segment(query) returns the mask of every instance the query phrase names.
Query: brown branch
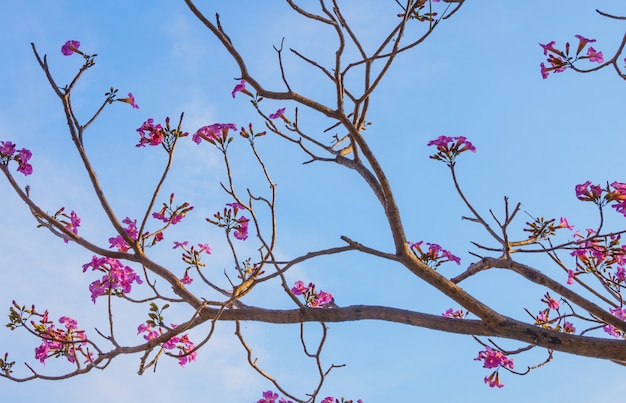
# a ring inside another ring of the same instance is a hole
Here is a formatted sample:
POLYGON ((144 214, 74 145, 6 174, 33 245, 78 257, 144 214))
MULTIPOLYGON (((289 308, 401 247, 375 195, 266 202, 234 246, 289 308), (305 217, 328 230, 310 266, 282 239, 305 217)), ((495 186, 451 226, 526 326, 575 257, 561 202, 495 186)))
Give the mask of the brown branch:
MULTIPOLYGON (((367 320, 377 320, 427 328, 451 333, 508 338, 554 350, 590 357, 626 361, 626 341, 566 334, 533 326, 510 318, 506 318, 493 326, 489 326, 482 320, 453 319, 422 313, 394 308, 379 306, 356 305, 336 308, 315 308, 284 310, 274 310, 258 308, 235 309, 223 311, 220 321, 238 321, 243 320, 279 324, 307 322, 345 322, 367 320)), ((213 316, 218 310, 206 307, 196 321, 200 322, 213 316)))

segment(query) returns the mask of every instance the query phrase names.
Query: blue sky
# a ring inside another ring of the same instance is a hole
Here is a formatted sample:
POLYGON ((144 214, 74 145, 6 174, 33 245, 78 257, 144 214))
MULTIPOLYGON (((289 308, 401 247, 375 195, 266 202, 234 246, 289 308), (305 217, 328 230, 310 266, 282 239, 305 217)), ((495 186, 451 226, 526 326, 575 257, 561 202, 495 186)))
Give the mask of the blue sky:
MULTIPOLYGON (((626 181, 620 166, 624 146, 621 80, 610 70, 584 76, 567 72, 542 80, 538 67, 544 56, 537 43, 575 41, 576 34, 597 39, 596 48, 609 56, 619 43, 624 24, 596 16, 595 6, 616 14, 625 13, 617 0, 598 5, 579 0, 508 2, 485 0, 466 4, 456 16, 442 24, 427 42, 398 59, 372 100, 367 136, 392 182, 409 239, 438 243, 461 257, 463 266, 472 262, 470 241, 488 242, 482 229, 459 218, 468 213, 455 195, 446 167, 428 159, 427 141, 441 134, 467 136, 478 148, 476 155, 463 155, 458 165, 460 183, 479 211, 503 211, 503 195, 534 216, 566 217, 580 229, 596 224, 595 209, 576 200, 573 186, 583 182, 626 181)), ((113 104, 86 134, 86 145, 108 197, 121 218, 140 215, 165 160, 161 150, 134 148, 138 140, 135 130, 150 116, 159 121, 185 112, 184 128, 190 132, 210 123, 260 124, 245 97, 230 97, 238 71, 226 53, 180 1, 125 2, 24 1, 8 4, 0 16, 0 42, 5 61, 0 66, 0 138, 33 150, 34 175, 19 180, 46 211, 65 206, 83 217, 81 235, 105 245, 113 230, 99 209, 65 128, 62 110, 32 54, 30 42, 46 55, 56 79, 64 84, 80 65, 80 59, 61 56, 60 46, 69 39, 80 40, 84 51, 98 54, 95 65, 80 82, 72 98, 78 115, 86 116, 97 107, 110 85, 135 95, 140 109, 113 104)), ((331 324, 324 362, 348 365, 332 372, 322 394, 360 398, 367 402, 408 401, 524 402, 541 397, 573 402, 603 401, 625 395, 624 368, 613 363, 556 353, 554 362, 523 377, 503 374, 504 389, 490 390, 481 380, 489 372, 473 359, 481 347, 468 337, 375 322, 331 324)), ((6 401, 29 401, 45 395, 51 401, 86 399, 96 402, 153 400, 253 402, 272 386, 254 373, 245 362, 245 354, 233 336, 234 324, 222 323, 212 341, 200 351, 196 362, 181 370, 174 360, 161 360, 157 372, 136 376, 139 356, 122 357, 105 370, 61 382, 0 383, 6 401)), ((340 235, 389 251, 391 244, 382 211, 368 188, 352 173, 327 164, 301 164, 307 157, 279 140, 266 137, 259 147, 279 188, 279 254, 285 258, 341 244, 340 235)), ((8 308, 12 300, 48 309, 53 317, 72 315, 87 331, 106 326, 104 300, 92 305, 87 287, 94 279, 80 269, 91 255, 36 228, 24 204, 0 180, 3 214, 0 220, 1 269, 6 277, 0 285, 0 307, 8 308)), ((282 89, 272 45, 284 44, 328 61, 332 33, 291 15, 282 2, 218 1, 200 7, 210 16, 219 11, 225 29, 249 61, 253 73, 270 88, 282 89)), ((308 262, 290 273, 290 280, 312 281, 335 295, 338 305, 383 304, 439 314, 451 303, 388 262, 351 254, 308 262)), ((168 235, 168 239, 210 243, 215 252, 206 263, 220 272, 230 265, 220 234, 203 221, 229 201, 218 187, 226 172, 215 149, 187 142, 179 147, 174 170, 165 187, 197 207, 182 226, 168 235)), ((315 385, 314 369, 299 350, 298 327, 245 323, 244 330, 261 364, 291 391, 302 396, 315 385)), ((539 311, 543 288, 522 286, 518 277, 496 271, 469 281, 462 286, 513 317, 524 318, 523 307, 539 311)), ((396 3, 371 1, 348 4, 343 12, 370 45, 389 22, 383 18, 396 3)), ((32 358, 37 339, 0 329, 0 351, 8 350, 18 362, 15 374, 25 374, 24 360, 43 371, 63 371, 64 362, 48 362, 46 369, 32 358)), ((293 88, 315 99, 328 99, 326 82, 315 70, 288 56, 286 66, 293 88)), ((233 143, 236 176, 243 187, 265 191, 243 142, 233 143)), ((116 302, 116 321, 129 345, 138 342, 133 329, 146 318, 146 309, 116 302)), ((266 284, 249 301, 276 308, 289 303, 276 284, 266 284)), ((302 124, 313 133, 326 129, 328 121, 303 112, 302 124)), ((170 268, 179 266, 179 255, 163 246, 153 254, 170 268)), ((542 352, 514 357, 518 368, 536 364, 542 352)), ((549 261, 535 258, 524 260, 547 272, 558 273, 549 261)), ((293 113, 294 105, 263 101, 269 113, 282 106, 293 113)), ((453 264, 440 270, 451 277, 461 270, 453 264)), ((619 227, 623 218, 613 214, 608 225, 619 227)), ((319 332, 313 323, 306 330, 313 341, 319 332)), ((198 340, 206 329, 195 330, 198 340)), ((503 342, 512 349, 520 345, 503 342)))

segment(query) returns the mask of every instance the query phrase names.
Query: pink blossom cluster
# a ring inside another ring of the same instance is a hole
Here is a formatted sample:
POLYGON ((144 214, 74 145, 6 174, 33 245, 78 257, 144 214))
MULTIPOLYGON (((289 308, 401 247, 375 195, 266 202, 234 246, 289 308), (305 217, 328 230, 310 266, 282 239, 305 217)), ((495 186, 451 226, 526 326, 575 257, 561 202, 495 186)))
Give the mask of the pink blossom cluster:
POLYGON ((161 221, 165 223, 174 225, 180 222, 186 215, 190 211, 194 209, 187 201, 173 209, 172 205, 174 200, 174 193, 172 193, 169 200, 169 204, 163 203, 163 207, 157 212, 153 212, 152 217, 161 221))
MULTIPOLYGON (((187 334, 184 334, 180 336, 174 336, 167 341, 161 344, 161 347, 166 350, 178 349, 178 358, 179 364, 182 368, 188 363, 196 360, 197 354, 195 345, 189 338, 187 334)), ((138 330, 137 334, 145 333, 143 336, 146 341, 151 341, 162 335, 164 332, 162 326, 155 329, 151 323, 146 323, 138 326, 138 330)), ((172 325, 172 328, 176 328, 176 325, 172 325)))
POLYGON ((455 311, 451 308, 449 308, 441 315, 444 317, 456 319, 463 319, 467 316, 467 312, 463 312, 461 309, 455 311))
MULTIPOLYGON (((136 147, 145 147, 146 145, 155 146, 162 145, 168 153, 171 151, 176 138, 188 136, 189 133, 178 130, 181 128, 172 128, 170 125, 170 117, 165 117, 165 126, 158 124, 154 125, 154 119, 150 118, 141 125, 137 130, 140 135, 140 139, 136 147)), ((123 101, 127 99, 119 99, 119 101, 123 101)), ((134 103, 134 96, 132 100, 134 103)), ((130 97, 133 94, 129 94, 130 97)))
POLYGON ((154 125, 154 118, 150 118, 142 124, 143 125, 136 130, 140 135, 140 139, 136 147, 145 147, 146 145, 155 146, 159 145, 163 142, 164 134, 163 128, 161 124, 154 125))
POLYGON ((543 217, 537 217, 533 222, 526 222, 527 227, 522 230, 530 233, 529 238, 535 241, 548 239, 551 236, 555 235, 557 230, 564 229, 572 230, 573 228, 565 217, 561 217, 559 223, 556 225, 556 219, 549 219, 547 220, 543 217))
POLYGON ((202 127, 196 131, 192 137, 192 139, 196 144, 200 144, 202 140, 208 141, 213 144, 221 139, 224 141, 226 140, 229 130, 238 130, 238 128, 235 124, 229 123, 225 124, 219 123, 214 124, 202 127))
POLYGON ((238 216, 239 212, 247 210, 244 206, 237 202, 232 203, 227 203, 223 211, 215 213, 214 216, 215 220, 207 218, 206 221, 225 229, 228 233, 232 231, 235 238, 239 240, 246 240, 248 237, 248 231, 249 219, 244 216, 238 216))
POLYGON ((548 291, 540 301, 547 305, 546 309, 541 310, 535 318, 535 323, 545 329, 560 331, 567 333, 575 333, 576 330, 572 323, 563 320, 564 316, 559 313, 560 301, 555 299, 550 296, 548 291), (557 317, 553 319, 550 319, 550 314, 552 310, 556 311, 557 317))
MULTIPOLYGON (((262 399, 258 400, 257 403, 294 403, 290 400, 286 400, 285 398, 279 398, 278 394, 270 390, 262 393, 262 399)), ((336 398, 329 396, 321 400, 320 403, 353 403, 353 400, 345 400, 342 396, 341 400, 336 398)), ((361 399, 359 399, 355 402, 359 403, 363 403, 361 399)))
POLYGON ((290 400, 286 400, 286 399, 281 397, 280 400, 278 394, 270 390, 262 393, 262 398, 257 401, 257 403, 294 403, 290 400))
POLYGON ((30 150, 23 148, 20 150, 16 150, 16 145, 10 141, 0 141, 0 164, 7 166, 10 160, 15 160, 18 164, 17 171, 25 175, 26 176, 32 174, 33 170, 32 165, 28 162, 32 156, 32 154, 30 150))
MULTIPOLYGON (((122 236, 118 234, 118 235, 109 239, 110 244, 110 248, 116 248, 120 252, 127 252, 130 248, 130 246, 122 236)), ((121 222, 127 226, 124 229, 127 235, 133 240, 137 240, 138 234, 138 230, 136 225, 137 221, 136 220, 132 220, 128 217, 127 217, 121 222)))
POLYGON ((462 136, 448 137, 450 136, 440 136, 435 139, 428 142, 426 146, 435 146, 437 149, 437 153, 430 156, 431 159, 443 161, 449 166, 453 166, 457 156, 464 152, 469 151, 476 152, 476 148, 472 143, 468 141, 466 137, 462 136))
POLYGON ((302 295, 305 299, 305 303, 308 307, 315 308, 320 308, 334 301, 332 294, 320 290, 319 292, 315 290, 315 283, 310 283, 306 287, 302 281, 296 281, 291 291, 295 295, 302 295))
POLYGON ((203 252, 207 254, 211 254, 211 247, 207 244, 197 244, 197 249, 193 245, 187 249, 188 241, 180 242, 174 241, 173 249, 179 248, 183 249, 182 260, 189 265, 185 270, 184 276, 180 280, 183 284, 187 285, 192 283, 194 279, 189 276, 189 270, 193 267, 199 268, 206 265, 200 261, 200 254, 203 252))
POLYGON ((65 326, 65 329, 56 329, 54 323, 48 320, 48 311, 45 311, 39 323, 38 324, 32 323, 36 331, 42 340, 41 345, 35 349, 35 358, 45 365, 45 360, 52 357, 58 357, 62 356, 66 357, 69 362, 75 363, 79 354, 89 362, 91 358, 91 354, 82 350, 86 347, 86 336, 84 330, 78 330, 77 321, 69 317, 65 316, 59 318, 59 323, 65 326))
POLYGON ((587 229, 586 235, 582 235, 578 230, 573 236, 577 239, 577 248, 569 253, 576 258, 576 271, 572 270, 568 270, 568 284, 572 284, 574 277, 586 272, 591 272, 604 277, 609 283, 620 284, 626 280, 626 245, 621 245, 621 236, 617 234, 599 237, 596 236, 596 231, 592 229, 587 229))
POLYGON ((587 45, 597 41, 594 39, 588 39, 580 35, 575 35, 579 42, 577 48, 575 56, 570 56, 570 45, 568 41, 565 46, 565 52, 554 47, 556 42, 552 41, 546 44, 539 44, 543 49, 544 55, 548 56, 547 61, 550 67, 546 67, 545 62, 540 64, 542 78, 547 79, 550 73, 559 73, 565 71, 565 69, 569 67, 571 68, 576 61, 583 59, 587 59, 591 62, 595 62, 601 64, 604 62, 602 52, 598 52, 592 47, 588 47, 586 55, 581 55, 581 53, 587 45))
POLYGON ((122 295, 130 293, 132 288, 132 283, 142 284, 142 280, 131 267, 123 265, 118 259, 107 257, 103 257, 93 256, 91 261, 83 265, 83 272, 90 268, 100 271, 105 273, 102 278, 91 283, 89 287, 91 294, 91 298, 94 303, 99 296, 106 295, 122 295))
POLYGON ((460 265, 460 258, 454 255, 450 251, 443 249, 440 245, 433 243, 425 243, 429 248, 425 251, 422 249, 423 241, 417 242, 408 242, 409 247, 415 256, 430 267, 434 269, 446 262, 452 261, 459 265, 460 265))
POLYGON ((495 387, 502 388, 504 385, 500 383, 498 371, 501 367, 504 368, 513 369, 514 365, 513 360, 508 358, 503 352, 493 349, 487 345, 485 350, 479 352, 478 357, 474 360, 483 361, 483 368, 498 368, 491 374, 484 378, 484 382, 488 384, 491 387, 495 387))

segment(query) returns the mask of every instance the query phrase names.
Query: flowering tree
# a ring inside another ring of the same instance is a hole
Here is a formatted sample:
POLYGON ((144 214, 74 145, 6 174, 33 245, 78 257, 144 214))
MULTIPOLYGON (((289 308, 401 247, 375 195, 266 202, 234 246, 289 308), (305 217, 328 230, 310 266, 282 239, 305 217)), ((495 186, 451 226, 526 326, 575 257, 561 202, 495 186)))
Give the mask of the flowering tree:
MULTIPOLYGON (((37 167, 27 145, 0 141, 0 168, 14 191, 29 208, 37 223, 67 243, 76 243, 94 255, 82 268, 90 277, 89 291, 93 303, 107 305, 107 331, 82 329, 78 320, 62 315, 57 321, 51 312, 18 300, 9 309, 8 329, 27 332, 35 338, 34 356, 42 364, 61 356, 71 364, 66 372, 50 374, 28 363, 24 373, 8 352, 0 360, 1 375, 9 380, 62 379, 104 368, 120 354, 138 353, 140 374, 168 356, 175 358, 182 367, 197 359, 197 351, 210 342, 218 322, 235 322, 235 333, 253 368, 280 392, 266 391, 259 402, 347 401, 323 395, 322 387, 330 372, 338 366, 321 360, 330 322, 379 320, 473 336, 479 345, 477 359, 487 371, 484 382, 492 387, 501 387, 501 372, 524 374, 551 361, 554 350, 626 363, 626 311, 621 294, 626 276, 626 248, 620 242, 621 230, 604 231, 605 222, 626 214, 626 184, 616 181, 604 184, 582 183, 574 189, 577 199, 597 206, 598 226, 580 231, 565 218, 531 218, 520 231, 513 229, 519 220, 520 204, 510 205, 506 197, 503 216, 489 210, 489 218, 465 196, 457 176, 458 163, 478 150, 465 136, 438 136, 424 146, 432 147, 432 159, 447 165, 456 192, 467 208, 464 219, 483 227, 492 244, 474 243, 473 262, 463 264, 458 256, 436 243, 409 237, 390 181, 366 135, 367 115, 377 89, 397 57, 404 57, 445 24, 464 5, 461 0, 391 2, 389 17, 396 19, 393 27, 374 47, 364 45, 338 3, 321 1, 316 9, 286 1, 296 15, 332 29, 337 42, 329 62, 316 61, 297 49, 290 50, 301 62, 314 67, 334 91, 322 102, 297 91, 290 82, 283 45, 275 48, 282 84, 265 84, 250 72, 250 63, 231 40, 218 15, 211 19, 190 0, 184 1, 190 10, 232 57, 239 70, 231 95, 235 103, 247 99, 258 114, 258 122, 214 123, 187 129, 183 113, 176 120, 147 118, 139 127, 137 146, 153 153, 162 148, 166 164, 140 217, 128 217, 111 206, 84 143, 85 133, 107 107, 118 102, 140 109, 132 93, 123 98, 111 87, 98 109, 86 119, 77 115, 71 97, 84 74, 95 65, 96 55, 83 43, 70 39, 60 48, 63 56, 82 59, 82 65, 68 84, 58 82, 44 54, 33 44, 34 55, 55 94, 61 100, 70 135, 97 198, 114 231, 106 244, 81 236, 81 227, 90 221, 68 205, 51 214, 35 200, 17 174, 36 175, 37 167), (284 259, 279 251, 280 239, 277 229, 279 193, 259 146, 268 136, 280 138, 304 156, 306 163, 329 164, 354 173, 368 186, 377 201, 388 226, 392 247, 385 250, 343 235, 335 246, 284 259), (288 279, 289 273, 322 257, 357 252, 402 268, 408 276, 418 279, 453 301, 435 314, 391 306, 341 305, 341 289, 335 285, 288 279), (229 202, 213 207, 214 214, 203 219, 224 237, 225 250, 213 251, 205 239, 168 240, 168 230, 186 223, 205 200, 179 201, 166 187, 179 142, 190 141, 221 156, 226 174, 221 186, 229 202), (309 392, 290 391, 257 361, 242 328, 241 321, 300 325, 303 351, 315 364, 318 376, 309 392), (490 274, 495 268, 510 271, 520 279, 545 287, 544 294, 528 301, 527 316, 509 317, 460 286, 468 279, 490 274), (113 299, 145 307, 145 315, 137 319, 137 341, 126 343, 115 334, 113 299), (241 187, 233 168, 232 143, 245 142, 265 184, 251 188, 241 187), (257 303, 253 296, 266 283, 285 295, 285 304, 277 308, 257 303), (560 270, 561 276, 553 276, 525 262, 525 256, 541 254, 560 270), (539 347, 545 350, 545 359, 520 369, 512 357, 539 347), (154 259, 152 251, 170 247, 184 264, 172 268, 154 259), (322 336, 314 347, 305 342, 305 322, 319 323, 322 336), (212 268, 210 258, 217 253, 230 255, 230 267, 224 272, 212 268), (323 135, 306 127, 311 112, 329 125, 323 135), (193 340, 188 332, 201 327, 206 330, 202 339, 193 340), (454 276, 441 270, 449 264, 463 269, 454 276), (284 102, 278 109, 267 110, 265 100, 284 102), (495 337, 508 340, 507 349, 495 337), (169 314, 175 309, 184 316, 169 314)), ((622 78, 624 39, 610 59, 592 45, 595 41, 578 34, 575 53, 552 42, 540 45, 547 60, 539 66, 543 79, 567 69, 588 73, 612 65, 622 78)))

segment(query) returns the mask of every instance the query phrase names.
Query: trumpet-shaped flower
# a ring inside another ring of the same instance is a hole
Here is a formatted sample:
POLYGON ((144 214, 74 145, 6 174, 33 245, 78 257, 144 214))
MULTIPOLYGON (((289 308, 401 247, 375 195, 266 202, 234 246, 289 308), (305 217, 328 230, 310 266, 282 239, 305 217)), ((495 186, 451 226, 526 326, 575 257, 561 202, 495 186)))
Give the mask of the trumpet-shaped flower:
POLYGON ((128 97, 126 98, 121 98, 117 99, 117 101, 127 103, 131 105, 133 109, 139 109, 139 106, 136 104, 134 95, 132 93, 128 93, 128 97))
POLYGON ((592 47, 590 47, 587 52, 587 56, 588 56, 590 62, 595 62, 600 64, 604 62, 603 56, 602 52, 598 52, 592 47))
POLYGON ((63 55, 68 56, 69 56, 76 52, 82 54, 78 49, 80 46, 80 42, 75 40, 69 40, 62 46, 61 51, 63 55))

